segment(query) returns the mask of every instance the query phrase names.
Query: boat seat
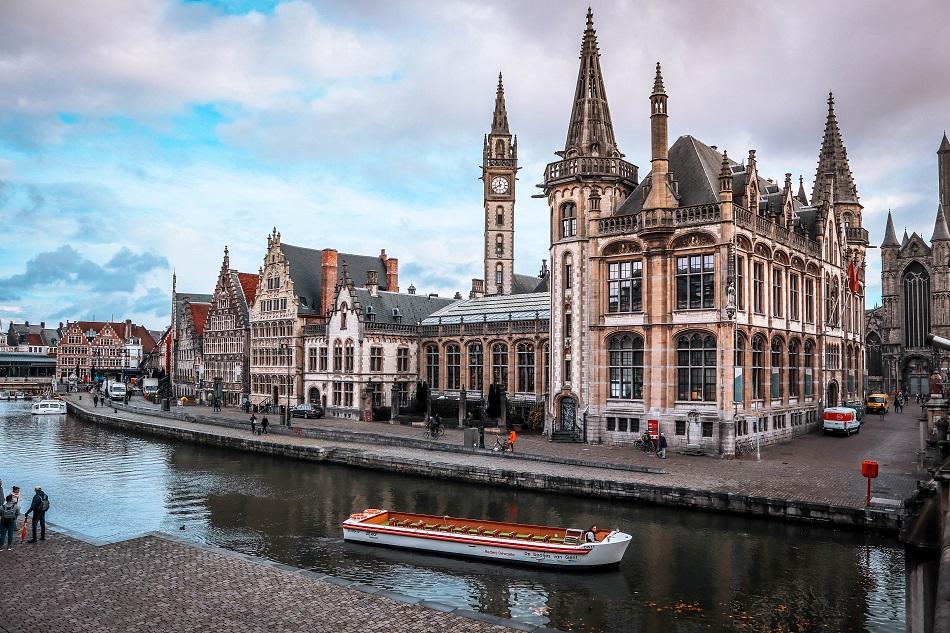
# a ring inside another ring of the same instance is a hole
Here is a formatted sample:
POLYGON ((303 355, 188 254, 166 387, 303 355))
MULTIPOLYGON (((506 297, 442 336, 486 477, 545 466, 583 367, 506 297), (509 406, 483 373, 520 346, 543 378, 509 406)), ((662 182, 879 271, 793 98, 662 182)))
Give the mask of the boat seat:
POLYGON ((484 537, 485 536, 497 536, 498 534, 498 530, 496 529, 492 529, 494 530, 488 530, 483 532, 484 537))
POLYGON ((473 534, 480 534, 483 528, 477 527, 473 528, 469 528, 468 533, 473 534))
POLYGON ((515 538, 520 539, 529 539, 531 538, 531 534, 525 533, 517 533, 516 535, 515 533, 515 538))
POLYGON ((452 531, 457 533, 461 533, 466 531, 467 530, 467 526, 457 526, 452 528, 452 531))
POLYGON ((401 527, 405 527, 409 526, 410 522, 408 519, 403 520, 399 521, 397 525, 401 527))
POLYGON ((565 539, 557 536, 553 536, 548 540, 553 543, 565 543, 565 539))
POLYGON ((501 532, 500 531, 499 536, 505 538, 513 538, 515 533, 510 531, 505 531, 507 532, 501 532))
POLYGON ((576 537, 565 537, 563 540, 564 543, 574 545, 578 543, 578 541, 576 537))
POLYGON ((436 529, 437 525, 438 524, 425 524, 423 529, 430 530, 436 529))
POLYGON ((548 540, 548 535, 533 535, 531 538, 532 541, 539 541, 543 542, 548 540))
POLYGON ((421 528, 424 526, 424 522, 420 520, 418 521, 410 524, 409 527, 419 529, 417 528, 421 528))
POLYGON ((435 528, 440 531, 448 531, 452 528, 451 527, 450 525, 442 524, 444 525, 439 525, 435 528))

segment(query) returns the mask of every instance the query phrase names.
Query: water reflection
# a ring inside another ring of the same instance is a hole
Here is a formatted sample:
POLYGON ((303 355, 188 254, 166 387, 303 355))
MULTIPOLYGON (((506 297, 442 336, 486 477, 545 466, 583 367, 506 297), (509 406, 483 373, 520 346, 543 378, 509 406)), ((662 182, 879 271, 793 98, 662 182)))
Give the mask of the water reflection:
POLYGON ((17 403, 0 403, 0 437, 5 453, 3 480, 26 488, 40 481, 55 502, 51 520, 82 532, 108 538, 127 537, 149 530, 158 530, 450 604, 577 631, 810 631, 903 631, 905 627, 905 555, 887 540, 828 529, 719 515, 490 488, 256 456, 122 433, 64 418, 33 418, 17 403), (339 525, 352 511, 366 507, 396 508, 419 512, 568 526, 614 525, 636 537, 621 567, 603 572, 569 573, 491 564, 342 543, 339 525))

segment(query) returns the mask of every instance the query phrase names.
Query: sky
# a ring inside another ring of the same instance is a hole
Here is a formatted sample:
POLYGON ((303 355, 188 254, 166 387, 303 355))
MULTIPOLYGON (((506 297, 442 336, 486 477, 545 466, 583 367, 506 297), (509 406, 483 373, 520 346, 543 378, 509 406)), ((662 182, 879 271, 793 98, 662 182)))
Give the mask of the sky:
MULTIPOLYGON (((56 0, 4 0, 0 13, 0 322, 130 318, 157 330, 168 323, 172 272, 176 270, 179 292, 212 293, 226 245, 234 268, 255 273, 262 264, 268 232, 275 226, 288 244, 366 254, 386 253, 400 260, 400 286, 451 296, 482 275, 481 141, 491 122, 497 73, 503 72, 510 129, 518 135, 520 166, 516 207, 516 270, 535 275, 548 252, 547 202, 529 197, 566 137, 587 3, 543 0, 503 1, 103 0, 81 3, 56 0)), ((950 119, 950 3, 939 0, 896 3, 861 0, 776 2, 722 0, 640 1, 601 0, 592 4, 605 82, 618 145, 644 176, 649 170, 649 98, 656 61, 662 62, 669 103, 671 140, 688 133, 739 158, 756 148, 760 173, 781 183, 786 172, 803 175, 810 195, 830 92, 834 91, 837 115, 873 245, 882 242, 887 209, 893 210, 897 230, 931 236, 937 203, 936 150, 950 119)), ((869 252, 868 308, 880 298, 880 257, 869 252)))

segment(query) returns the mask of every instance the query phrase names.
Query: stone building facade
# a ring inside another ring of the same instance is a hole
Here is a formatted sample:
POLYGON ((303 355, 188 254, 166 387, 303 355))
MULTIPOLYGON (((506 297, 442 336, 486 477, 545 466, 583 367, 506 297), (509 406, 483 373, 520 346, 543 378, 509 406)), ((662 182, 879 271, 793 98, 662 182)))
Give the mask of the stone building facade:
POLYGON ((650 98, 651 172, 640 182, 637 167, 625 160, 615 141, 592 17, 588 12, 574 102, 565 147, 546 169, 542 186, 551 211, 551 339, 550 428, 553 436, 576 434, 584 427, 589 441, 624 442, 655 423, 675 447, 710 453, 732 453, 737 438, 753 437, 771 443, 815 427, 820 408, 862 398, 864 269, 867 233, 861 226, 861 210, 831 98, 811 201, 801 182, 794 192, 790 173, 781 185, 759 174, 754 149, 742 164, 729 159, 726 152, 685 135, 668 145, 669 100, 658 63, 650 98))
POLYGON ((315 250, 282 243, 280 234, 274 229, 268 237, 267 248, 254 302, 250 308, 250 382, 251 402, 255 405, 294 405, 302 401, 305 362, 304 335, 306 325, 325 325, 328 307, 333 305, 337 287, 345 270, 364 279, 368 271, 376 271, 381 289, 398 292, 398 260, 391 258, 383 251, 377 257, 340 253, 332 249, 315 250))
POLYGON ((206 382, 205 359, 203 352, 203 342, 204 330, 212 303, 196 302, 185 296, 182 303, 181 317, 178 324, 179 332, 176 346, 175 383, 175 395, 189 397, 204 401, 209 386, 206 382))
POLYGON ((99 376, 120 378, 138 372, 140 362, 134 354, 141 349, 141 355, 151 352, 156 345, 149 331, 144 327, 127 320, 123 322, 103 322, 85 321, 67 322, 61 329, 57 352, 56 375, 61 382, 75 375, 78 382, 88 382, 99 376))
POLYGON ((950 210, 950 141, 945 133, 937 151, 938 175, 938 202, 934 227, 929 245, 916 231, 908 237, 906 229, 902 239, 898 241, 892 217, 889 212, 884 240, 881 245, 882 273, 882 305, 867 314, 868 382, 879 386, 890 394, 901 388, 911 393, 929 394, 928 376, 937 368, 944 372, 950 369, 950 356, 945 352, 934 352, 924 339, 929 332, 945 337, 950 336, 950 234, 946 217, 950 210))
POLYGON ((431 295, 417 295, 411 286, 409 294, 380 290, 377 270, 367 270, 365 287, 357 287, 346 271, 325 323, 304 326, 304 345, 306 357, 304 383, 307 402, 323 404, 329 415, 341 417, 363 417, 373 407, 391 407, 393 415, 398 414, 398 407, 407 405, 414 394, 418 380, 419 322, 431 313, 456 301, 431 295))
POLYGON ((244 273, 231 269, 228 250, 226 246, 203 335, 203 351, 205 376, 223 406, 240 406, 250 393, 250 331, 249 308, 253 304, 260 278, 258 274, 244 273))

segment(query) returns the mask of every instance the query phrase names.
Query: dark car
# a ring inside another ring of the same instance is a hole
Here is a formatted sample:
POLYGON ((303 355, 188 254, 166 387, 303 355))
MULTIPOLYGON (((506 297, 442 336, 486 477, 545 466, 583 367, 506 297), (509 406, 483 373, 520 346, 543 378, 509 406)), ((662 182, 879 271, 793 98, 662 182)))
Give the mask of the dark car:
POLYGON ((291 417, 301 417, 309 419, 320 418, 324 417, 324 410, 320 405, 304 403, 305 404, 298 404, 291 409, 291 417))

